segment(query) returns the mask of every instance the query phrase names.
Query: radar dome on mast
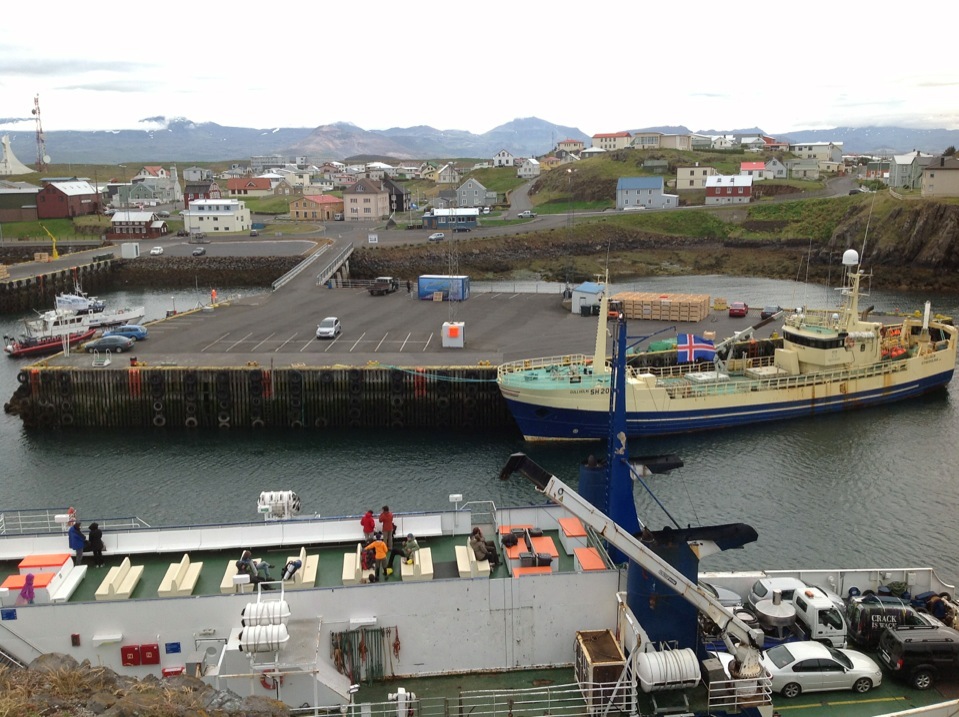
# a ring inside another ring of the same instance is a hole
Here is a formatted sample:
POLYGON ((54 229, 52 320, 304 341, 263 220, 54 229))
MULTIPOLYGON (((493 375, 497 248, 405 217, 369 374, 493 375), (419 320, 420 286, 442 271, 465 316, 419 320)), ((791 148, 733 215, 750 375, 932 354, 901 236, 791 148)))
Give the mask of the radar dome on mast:
POLYGON ((843 253, 842 262, 843 266, 855 266, 859 264, 859 255, 857 251, 853 249, 848 249, 843 253))

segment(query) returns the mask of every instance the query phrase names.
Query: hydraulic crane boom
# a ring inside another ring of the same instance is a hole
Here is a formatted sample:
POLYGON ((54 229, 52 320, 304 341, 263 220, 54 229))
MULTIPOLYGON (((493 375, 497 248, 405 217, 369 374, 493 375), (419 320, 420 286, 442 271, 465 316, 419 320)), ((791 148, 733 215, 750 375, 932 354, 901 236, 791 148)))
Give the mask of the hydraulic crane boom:
POLYGON ((57 249, 57 241, 55 236, 42 224, 39 225, 46 233, 50 238, 52 243, 51 256, 54 259, 60 258, 57 249))
POLYGON ((622 528, 554 475, 548 476, 547 472, 521 454, 514 454, 501 473, 503 479, 517 470, 531 480, 541 492, 564 507, 639 566, 663 579, 684 599, 710 618, 719 628, 730 654, 735 655, 740 677, 752 677, 763 674, 758 657, 764 641, 762 629, 751 628, 733 615, 715 598, 655 553, 644 546, 641 541, 622 528))

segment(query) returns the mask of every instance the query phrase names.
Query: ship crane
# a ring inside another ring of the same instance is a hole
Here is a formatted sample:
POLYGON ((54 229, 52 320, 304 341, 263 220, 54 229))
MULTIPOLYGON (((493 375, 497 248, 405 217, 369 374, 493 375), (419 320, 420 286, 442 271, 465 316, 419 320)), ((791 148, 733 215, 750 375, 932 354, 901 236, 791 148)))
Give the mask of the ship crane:
POLYGON ((715 353, 713 361, 717 374, 725 374, 727 370, 726 361, 730 350, 733 344, 742 341, 748 340, 753 336, 756 331, 782 316, 782 310, 775 314, 739 332, 735 332, 733 336, 727 338, 715 345, 715 353))
POLYGON ((739 676, 744 678, 760 676, 764 672, 759 660, 765 637, 761 629, 751 627, 730 613, 719 601, 662 558, 650 550, 639 540, 587 501, 555 475, 551 475, 524 454, 513 454, 499 476, 503 480, 516 471, 530 480, 540 492, 562 506, 643 569, 656 575, 667 583, 685 600, 712 620, 720 628, 720 634, 730 653, 735 656, 739 676))

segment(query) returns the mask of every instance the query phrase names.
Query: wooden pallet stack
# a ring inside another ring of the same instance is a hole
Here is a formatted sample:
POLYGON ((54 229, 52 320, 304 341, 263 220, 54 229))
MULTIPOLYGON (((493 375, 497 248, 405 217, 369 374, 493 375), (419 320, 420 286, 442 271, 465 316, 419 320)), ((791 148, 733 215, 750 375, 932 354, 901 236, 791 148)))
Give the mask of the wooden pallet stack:
POLYGON ((662 321, 697 322, 706 319, 710 310, 710 296, 703 294, 674 294, 639 292, 620 292, 610 298, 615 301, 619 301, 627 319, 638 319, 662 321))

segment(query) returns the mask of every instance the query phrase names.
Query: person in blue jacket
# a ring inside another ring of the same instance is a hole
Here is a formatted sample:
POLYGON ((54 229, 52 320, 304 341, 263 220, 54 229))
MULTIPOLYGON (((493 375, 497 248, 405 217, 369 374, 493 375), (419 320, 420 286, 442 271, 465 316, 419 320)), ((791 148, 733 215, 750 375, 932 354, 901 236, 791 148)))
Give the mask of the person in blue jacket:
POLYGON ((83 558, 83 553, 86 546, 86 539, 82 531, 80 522, 75 522, 71 527, 68 533, 69 543, 69 547, 75 554, 75 561, 78 566, 81 563, 83 558))

